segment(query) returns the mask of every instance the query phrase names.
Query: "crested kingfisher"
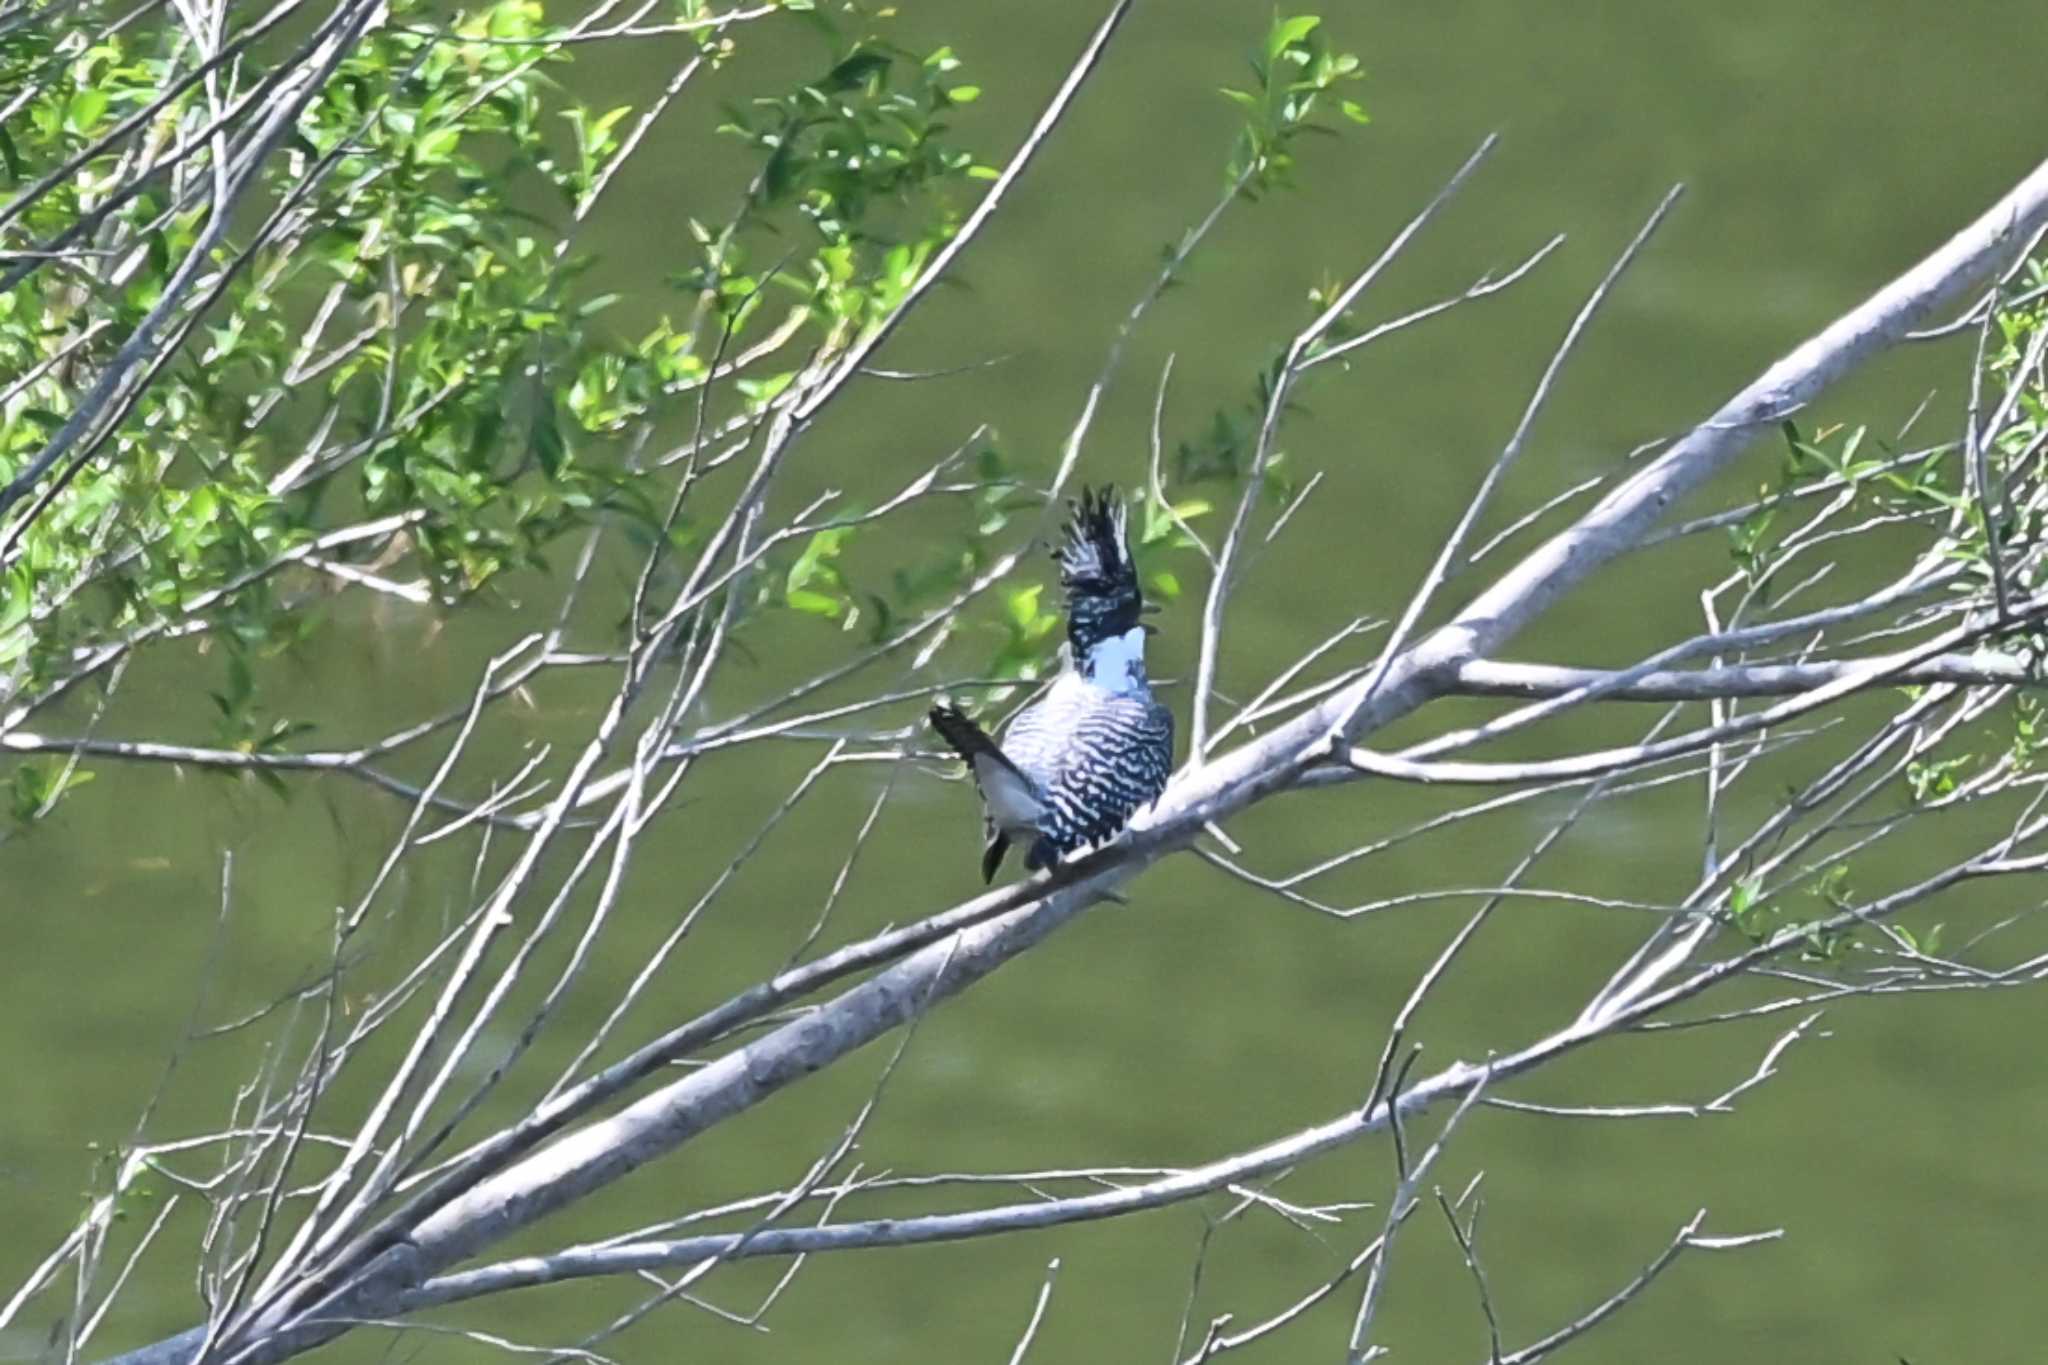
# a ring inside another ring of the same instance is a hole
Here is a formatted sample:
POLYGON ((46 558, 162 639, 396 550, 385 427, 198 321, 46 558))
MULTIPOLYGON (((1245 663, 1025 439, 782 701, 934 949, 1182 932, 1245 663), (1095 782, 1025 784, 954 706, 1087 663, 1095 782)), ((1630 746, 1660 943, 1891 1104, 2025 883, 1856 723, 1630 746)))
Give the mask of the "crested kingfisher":
POLYGON ((1124 828, 1135 811, 1159 798, 1173 766, 1173 717, 1150 690, 1143 657, 1149 628, 1139 620, 1145 608, 1128 540, 1126 508, 1112 488, 1083 489, 1053 555, 1065 595, 1068 640, 1062 669, 1043 697, 1018 713, 999 742, 973 720, 954 708, 939 705, 929 712, 930 724, 968 765, 983 799, 985 839, 981 871, 990 883, 1013 840, 1024 843, 1026 869, 1040 871, 1076 849, 1106 842, 1124 828))

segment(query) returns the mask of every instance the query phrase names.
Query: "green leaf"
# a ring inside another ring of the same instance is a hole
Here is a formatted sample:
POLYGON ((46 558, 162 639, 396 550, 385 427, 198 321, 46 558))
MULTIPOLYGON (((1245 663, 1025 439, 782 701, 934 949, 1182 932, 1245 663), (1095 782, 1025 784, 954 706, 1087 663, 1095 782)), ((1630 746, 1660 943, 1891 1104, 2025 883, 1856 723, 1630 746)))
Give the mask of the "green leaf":
POLYGON ((871 77, 888 69, 892 59, 886 54, 868 49, 859 49, 835 65, 820 83, 821 88, 828 91, 842 91, 862 85, 871 77))
POLYGON ((559 408, 550 396, 539 404, 529 429, 530 448, 543 472, 551 479, 557 478, 568 458, 568 450, 561 428, 559 408))
POLYGON ((1321 24, 1321 17, 1314 15, 1304 15, 1285 18, 1276 18, 1269 33, 1267 45, 1268 60, 1276 59, 1288 48, 1301 42, 1321 24))
POLYGON ((786 602, 794 609, 818 616, 837 619, 843 610, 843 605, 838 599, 805 589, 800 589, 786 593, 786 602))
POLYGON ((785 581, 785 593, 794 604, 794 596, 814 582, 822 582, 835 586, 841 581, 838 572, 831 564, 852 532, 851 528, 833 528, 814 533, 805 549, 788 571, 785 581))
POLYGON ((8 596, 4 608, 0 608, 0 631, 5 631, 22 624, 28 619, 32 606, 32 593, 30 576, 24 565, 11 574, 8 596))
POLYGON ((422 164, 437 164, 444 161, 453 153, 460 141, 462 130, 454 125, 430 131, 420 138, 415 147, 415 156, 422 164))
POLYGON ((785 139, 775 147, 763 171, 763 193, 770 202, 782 200, 797 180, 796 160, 789 141, 785 139))
POLYGON ((611 129, 632 110, 630 105, 622 105, 608 111, 597 119, 591 127, 590 134, 591 146, 607 145, 611 140, 609 136, 611 129))
POLYGON ((66 111, 66 122, 72 131, 84 135, 91 134, 106 111, 109 101, 108 92, 97 88, 86 88, 73 93, 66 111))
POLYGON ((1006 606, 1008 617, 1019 629, 1028 629, 1038 616, 1038 605, 1043 585, 1034 585, 1015 590, 1009 594, 1006 606))

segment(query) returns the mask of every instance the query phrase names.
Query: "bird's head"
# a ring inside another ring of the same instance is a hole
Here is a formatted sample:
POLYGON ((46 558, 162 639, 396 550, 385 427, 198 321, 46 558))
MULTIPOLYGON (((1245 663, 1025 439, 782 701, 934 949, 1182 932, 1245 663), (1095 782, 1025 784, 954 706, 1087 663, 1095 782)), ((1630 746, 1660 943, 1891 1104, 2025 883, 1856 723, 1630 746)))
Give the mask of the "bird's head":
POLYGON ((1053 551, 1067 603, 1068 636, 1077 658, 1085 658, 1098 644, 1143 628, 1140 618, 1145 608, 1128 542, 1126 508, 1111 486, 1099 490, 1083 489, 1078 499, 1070 503, 1070 514, 1061 544, 1053 551))

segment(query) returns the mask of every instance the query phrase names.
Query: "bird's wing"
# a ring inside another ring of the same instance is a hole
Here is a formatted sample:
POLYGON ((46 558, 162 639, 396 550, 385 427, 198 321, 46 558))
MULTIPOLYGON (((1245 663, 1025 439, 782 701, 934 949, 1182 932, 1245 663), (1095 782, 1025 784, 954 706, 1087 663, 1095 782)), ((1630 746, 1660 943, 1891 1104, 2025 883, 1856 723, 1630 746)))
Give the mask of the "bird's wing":
POLYGON ((1154 757, 1149 769, 1151 776, 1143 804, 1148 806, 1156 802, 1163 793, 1172 772, 1175 741, 1174 719, 1170 709, 1155 698, 1150 701, 1145 726, 1145 742, 1154 757))
POLYGON ((1028 776, 1042 784, 1048 775, 1047 761, 1063 744, 1065 717, 1073 704, 1073 683, 1069 674, 1062 674, 1043 695, 1018 711, 1004 728, 1002 746, 1004 754, 1028 776))
POLYGON ((1015 763, 977 723, 954 708, 941 706, 932 708, 928 717, 933 728, 968 764, 986 803, 999 825, 1017 827, 1034 824, 1044 800, 1038 784, 1015 763))

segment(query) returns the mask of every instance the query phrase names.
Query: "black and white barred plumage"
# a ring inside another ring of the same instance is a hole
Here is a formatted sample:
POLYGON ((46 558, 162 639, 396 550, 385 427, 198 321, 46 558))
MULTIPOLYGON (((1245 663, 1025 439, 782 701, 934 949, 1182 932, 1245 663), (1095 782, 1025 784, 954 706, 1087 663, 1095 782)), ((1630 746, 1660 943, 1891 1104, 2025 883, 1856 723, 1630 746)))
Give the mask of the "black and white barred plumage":
POLYGON ((985 822, 984 881, 991 881, 1013 838, 1027 840, 1025 863, 1030 871, 1049 867, 1065 854, 1107 841, 1123 829, 1135 812, 1161 795, 1172 767, 1173 716, 1152 694, 1144 670, 1143 599, 1128 545, 1125 509, 1111 489, 1083 491, 1054 555, 1066 595, 1069 645, 1066 665, 1045 696, 1019 713, 999 744, 971 719, 947 706, 930 711, 932 725, 969 765, 983 797, 985 822))

